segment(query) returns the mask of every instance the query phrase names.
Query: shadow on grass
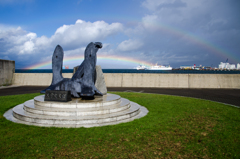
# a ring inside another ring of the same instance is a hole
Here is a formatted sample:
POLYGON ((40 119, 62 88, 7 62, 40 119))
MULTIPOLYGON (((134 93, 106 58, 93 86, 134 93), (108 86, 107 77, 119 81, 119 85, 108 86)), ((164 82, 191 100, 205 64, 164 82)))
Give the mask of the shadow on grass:
POLYGON ((148 115, 142 118, 126 123, 110 126, 87 128, 52 128, 31 126, 14 123, 5 119, 3 115, 5 111, 32 98, 40 94, 32 94, 8 96, 1 96, 0 99, 0 127, 0 158, 81 158, 90 158, 92 157, 101 158, 163 158, 167 157, 174 158, 240 158, 239 146, 240 144, 240 109, 228 106, 223 104, 191 98, 162 95, 153 94, 133 93, 116 92, 114 93, 146 107, 149 111, 148 115))

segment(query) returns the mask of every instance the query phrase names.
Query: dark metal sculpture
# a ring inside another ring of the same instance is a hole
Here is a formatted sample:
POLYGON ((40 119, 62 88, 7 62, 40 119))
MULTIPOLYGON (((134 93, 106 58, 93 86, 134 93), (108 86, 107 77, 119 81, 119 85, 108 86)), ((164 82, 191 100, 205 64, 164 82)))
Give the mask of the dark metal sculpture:
POLYGON ((41 91, 41 93, 45 93, 47 89, 48 90, 56 90, 71 91, 71 95, 74 97, 92 97, 96 94, 97 95, 104 95, 95 87, 96 73, 95 69, 96 65, 96 54, 99 48, 102 48, 102 43, 98 42, 93 43, 92 41, 91 43, 89 43, 85 50, 85 55, 84 60, 75 73, 70 80, 70 78, 63 78, 62 73, 63 53, 64 55, 63 50, 61 46, 57 45, 53 54, 52 61, 52 69, 53 73, 52 84, 47 88, 41 91))

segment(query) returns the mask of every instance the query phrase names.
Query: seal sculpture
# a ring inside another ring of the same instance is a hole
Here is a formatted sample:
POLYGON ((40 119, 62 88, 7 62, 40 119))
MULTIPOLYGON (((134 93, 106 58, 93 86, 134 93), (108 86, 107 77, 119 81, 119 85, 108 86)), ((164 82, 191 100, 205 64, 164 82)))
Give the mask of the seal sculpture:
POLYGON ((57 90, 70 91, 72 96, 75 97, 92 97, 95 95, 104 95, 95 87, 96 75, 96 69, 95 71, 97 57, 96 54, 99 48, 102 48, 102 43, 98 42, 92 43, 94 42, 90 42, 87 46, 84 53, 84 60, 79 67, 75 73, 72 77, 73 78, 63 78, 62 73, 63 57, 64 53, 62 47, 59 45, 57 45, 54 51, 52 58, 52 68, 53 74, 52 81, 51 85, 47 88, 41 91, 40 93, 45 93, 47 89, 48 90, 57 90))

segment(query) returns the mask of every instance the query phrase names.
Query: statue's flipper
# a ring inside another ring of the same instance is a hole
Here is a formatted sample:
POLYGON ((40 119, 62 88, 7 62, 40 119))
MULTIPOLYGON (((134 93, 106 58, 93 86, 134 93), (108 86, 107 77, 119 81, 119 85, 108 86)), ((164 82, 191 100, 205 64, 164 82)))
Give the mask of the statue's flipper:
POLYGON ((71 94, 76 98, 79 98, 80 97, 78 93, 74 90, 71 90, 71 94))
POLYGON ((63 80, 62 71, 63 59, 64 53, 62 47, 59 45, 57 45, 54 51, 52 58, 52 70, 53 74, 52 81, 51 85, 47 88, 41 91, 40 93, 45 93, 46 90, 53 90, 53 85, 57 84, 58 83, 63 80))
POLYGON ((64 53, 62 47, 59 45, 57 45, 54 51, 52 58, 52 68, 53 74, 52 83, 51 85, 57 84, 59 82, 63 80, 62 71, 63 59, 64 53))
POLYGON ((80 66, 79 66, 77 70, 74 74, 71 79, 72 81, 79 82, 79 80, 83 77, 84 73, 83 61, 80 66))
POLYGON ((40 92, 40 93, 45 94, 46 92, 46 90, 53 90, 54 86, 52 85, 50 85, 50 86, 40 92))
POLYGON ((92 87, 86 86, 82 86, 82 93, 81 91, 80 96, 84 97, 88 97, 96 95, 104 96, 103 95, 95 86, 95 85, 92 87))
POLYGON ((93 87, 82 86, 82 90, 80 94, 81 97, 93 97, 95 93, 92 88, 93 87))

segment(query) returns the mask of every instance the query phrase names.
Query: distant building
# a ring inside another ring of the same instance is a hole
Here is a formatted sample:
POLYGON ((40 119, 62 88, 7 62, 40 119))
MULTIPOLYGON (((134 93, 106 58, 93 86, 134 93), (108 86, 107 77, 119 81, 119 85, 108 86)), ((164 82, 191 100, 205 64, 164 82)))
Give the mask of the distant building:
POLYGON ((230 69, 236 69, 236 68, 235 64, 230 64, 230 69))
POLYGON ((195 67, 193 66, 180 66, 180 69, 193 69, 195 67))
POLYGON ((237 67, 237 69, 240 69, 240 64, 238 62, 237 67))
POLYGON ((186 70, 191 69, 198 70, 207 69, 211 69, 211 67, 206 66, 208 67, 204 66, 201 65, 197 66, 195 65, 197 64, 192 65, 194 66, 180 66, 180 69, 188 69, 186 70))
POLYGON ((219 65, 219 69, 236 69, 236 68, 235 64, 223 63, 222 61, 219 65))
POLYGON ((221 62, 219 65, 219 69, 224 69, 226 67, 226 63, 221 62))
POLYGON ((207 70, 211 70, 214 69, 210 66, 204 66, 203 69, 207 70))

